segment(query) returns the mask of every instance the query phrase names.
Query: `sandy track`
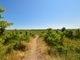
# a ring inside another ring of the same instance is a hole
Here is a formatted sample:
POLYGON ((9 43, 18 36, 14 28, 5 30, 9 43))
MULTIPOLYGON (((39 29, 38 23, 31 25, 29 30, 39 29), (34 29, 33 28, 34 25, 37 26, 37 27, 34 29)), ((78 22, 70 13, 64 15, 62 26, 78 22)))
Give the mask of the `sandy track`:
POLYGON ((36 38, 33 38, 30 44, 30 54, 28 58, 26 59, 29 60, 37 60, 37 44, 38 36, 34 37, 36 38))
POLYGON ((23 60, 37 60, 37 44, 38 36, 34 36, 36 37, 32 38, 29 44, 29 51, 27 51, 23 60))
POLYGON ((45 49, 44 43, 41 43, 39 39, 39 36, 36 35, 34 38, 32 38, 29 44, 29 51, 27 51, 24 58, 22 59, 25 60, 49 60, 45 57, 47 57, 46 54, 45 52, 44 54, 46 47, 45 49))

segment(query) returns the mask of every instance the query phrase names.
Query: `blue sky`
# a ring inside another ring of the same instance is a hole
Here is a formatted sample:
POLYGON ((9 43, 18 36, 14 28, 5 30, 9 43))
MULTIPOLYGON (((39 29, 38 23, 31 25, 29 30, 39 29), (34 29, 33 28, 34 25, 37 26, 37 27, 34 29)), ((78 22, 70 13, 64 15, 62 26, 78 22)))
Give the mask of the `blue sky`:
POLYGON ((54 28, 58 28, 56 29, 64 27, 69 28, 80 28, 80 0, 0 0, 0 6, 1 6, 7 11, 4 13, 3 14, 5 18, 2 20, 6 20, 10 22, 12 22, 15 24, 12 26, 8 28, 10 29, 39 29, 54 28))

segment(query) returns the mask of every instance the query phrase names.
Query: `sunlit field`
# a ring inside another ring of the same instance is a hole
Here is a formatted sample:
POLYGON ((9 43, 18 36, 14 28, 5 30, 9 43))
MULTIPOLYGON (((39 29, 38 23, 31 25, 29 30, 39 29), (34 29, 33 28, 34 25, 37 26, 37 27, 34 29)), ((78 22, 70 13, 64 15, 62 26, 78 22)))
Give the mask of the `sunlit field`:
MULTIPOLYGON (((29 44, 33 39, 33 38, 35 39, 37 34, 37 36, 39 36, 37 40, 38 41, 40 40, 41 42, 42 43, 38 42, 39 46, 38 47, 42 46, 40 45, 46 45, 40 48, 40 50, 45 54, 40 54, 44 56, 43 58, 46 58, 46 54, 49 58, 45 59, 48 60, 55 60, 53 59, 58 60, 79 60, 80 58, 80 29, 67 29, 63 28, 58 30, 59 29, 55 30, 50 28, 49 29, 43 30, 15 30, 17 29, 13 30, 6 30, 2 33, 4 34, 0 33, 0 59, 3 60, 18 60, 16 59, 21 60, 23 59, 24 60, 25 56, 27 57, 26 55, 26 52, 30 50, 32 47, 29 46, 29 44), (46 47, 46 51, 45 49, 46 47)), ((30 45, 34 45, 32 42, 30 45)), ((40 53, 42 52, 37 52, 40 53)), ((29 52, 28 54, 30 55, 29 52)), ((26 60, 27 60, 27 59, 26 57, 26 60)), ((28 59, 28 60, 30 59, 28 58, 28 59)))
POLYGON ((79 0, 75 1, 77 0, 0 0, 0 60, 80 60, 80 2, 79 0))

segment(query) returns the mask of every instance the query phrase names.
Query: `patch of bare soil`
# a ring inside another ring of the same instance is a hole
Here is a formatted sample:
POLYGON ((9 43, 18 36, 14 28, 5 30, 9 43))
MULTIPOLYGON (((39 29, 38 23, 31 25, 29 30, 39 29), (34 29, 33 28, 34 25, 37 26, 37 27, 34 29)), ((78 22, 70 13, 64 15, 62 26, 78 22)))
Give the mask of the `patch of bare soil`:
POLYGON ((29 44, 29 50, 26 52, 24 57, 23 60, 50 60, 48 54, 45 52, 47 52, 47 48, 45 43, 40 39, 39 40, 39 36, 37 35, 33 38, 32 38, 29 44))

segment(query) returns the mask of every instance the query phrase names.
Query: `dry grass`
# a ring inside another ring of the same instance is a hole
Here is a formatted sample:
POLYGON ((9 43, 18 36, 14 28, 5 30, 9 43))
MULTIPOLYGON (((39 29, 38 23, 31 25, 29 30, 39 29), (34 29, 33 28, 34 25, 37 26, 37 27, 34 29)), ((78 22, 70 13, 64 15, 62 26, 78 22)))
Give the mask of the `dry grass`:
POLYGON ((0 59, 1 60, 22 60, 24 58, 25 52, 28 50, 28 46, 27 48, 28 43, 25 42, 21 42, 26 46, 26 50, 25 51, 13 50, 9 53, 5 55, 1 58, 0 59))
POLYGON ((24 52, 18 51, 14 51, 9 54, 5 55, 2 59, 3 60, 21 60, 24 56, 24 52))

